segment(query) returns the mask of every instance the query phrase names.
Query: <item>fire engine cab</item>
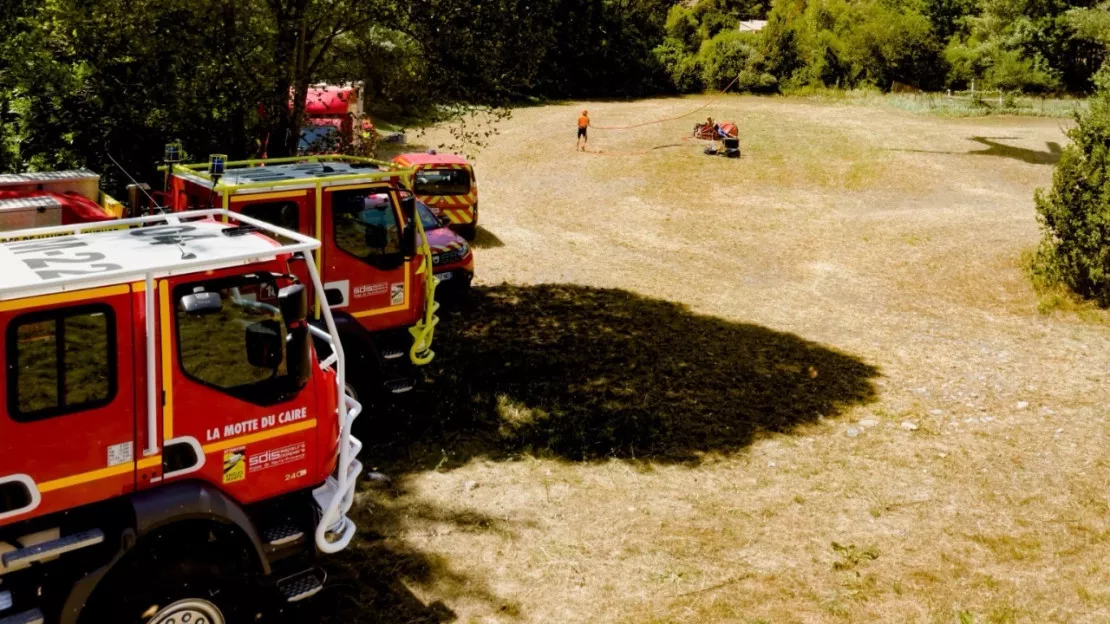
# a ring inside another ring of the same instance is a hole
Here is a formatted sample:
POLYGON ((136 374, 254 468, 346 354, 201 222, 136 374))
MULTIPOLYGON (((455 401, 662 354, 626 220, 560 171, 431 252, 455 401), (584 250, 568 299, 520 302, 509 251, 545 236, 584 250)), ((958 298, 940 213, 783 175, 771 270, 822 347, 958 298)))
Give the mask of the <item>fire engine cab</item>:
POLYGON ((320 244, 305 235, 225 210, 195 212, 0 232, 0 335, 4 340, 0 430, 0 623, 222 624, 249 621, 320 591, 324 574, 311 564, 316 554, 344 549, 356 532, 347 515, 361 467, 356 457, 361 444, 349 434, 361 406, 344 393, 344 357, 338 328, 326 300, 318 303, 324 328, 310 327, 306 285, 324 288, 310 256, 320 244), (329 348, 317 355, 314 344, 329 348))
POLYGON ((430 350, 437 319, 430 251, 421 220, 413 218, 416 209, 410 195, 406 202, 400 191, 411 184, 411 171, 391 164, 357 157, 335 155, 223 162, 218 173, 213 173, 212 164, 168 164, 168 203, 176 212, 217 206, 319 239, 322 243, 315 253, 315 263, 322 276, 324 297, 316 297, 317 289, 308 294, 318 307, 325 299, 334 311, 349 363, 349 393, 359 398, 378 393, 399 394, 414 388, 413 374, 407 364, 426 365, 435 354, 430 350))
POLYGON ((472 166, 461 156, 450 154, 438 154, 433 150, 426 153, 407 153, 398 155, 392 160, 395 164, 414 169, 412 189, 419 199, 434 210, 450 220, 450 227, 468 240, 475 239, 478 217, 478 200, 477 183, 472 166))

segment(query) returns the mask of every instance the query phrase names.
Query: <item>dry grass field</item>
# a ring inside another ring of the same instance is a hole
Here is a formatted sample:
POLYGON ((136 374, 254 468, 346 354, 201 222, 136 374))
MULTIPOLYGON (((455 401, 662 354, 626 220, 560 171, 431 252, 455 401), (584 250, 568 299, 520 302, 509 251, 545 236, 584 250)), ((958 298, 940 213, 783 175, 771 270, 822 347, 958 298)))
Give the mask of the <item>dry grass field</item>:
MULTIPOLYGON (((327 622, 438 622, 527 623, 1110 622, 1110 423, 1110 331, 1100 313, 1047 310, 1025 277, 1022 256, 1038 243, 1032 191, 1047 184, 1064 138, 1061 120, 1001 117, 950 119, 879 108, 779 98, 725 97, 693 117, 627 131, 591 131, 590 154, 573 151, 573 124, 582 103, 520 109, 476 160, 481 198, 477 291, 470 307, 445 319, 428 385, 409 403, 373 413, 367 461, 394 478, 390 487, 368 485, 358 501, 363 537, 332 571, 333 584, 311 608, 327 622), (744 159, 710 158, 682 137, 706 114, 740 126, 744 159)), ((596 125, 624 125, 680 114, 704 100, 678 99, 586 104, 596 125)))

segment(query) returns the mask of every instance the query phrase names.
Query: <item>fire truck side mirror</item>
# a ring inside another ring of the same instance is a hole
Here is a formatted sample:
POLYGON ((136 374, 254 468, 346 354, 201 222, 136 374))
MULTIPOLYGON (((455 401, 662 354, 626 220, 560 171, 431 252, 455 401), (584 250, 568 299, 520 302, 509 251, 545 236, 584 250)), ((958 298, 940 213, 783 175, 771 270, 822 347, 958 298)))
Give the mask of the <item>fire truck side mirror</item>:
POLYGON ((288 342, 286 346, 287 364, 287 370, 292 388, 298 390, 306 385, 312 373, 312 364, 311 355, 312 343, 308 326, 303 324, 297 327, 290 329, 288 342))
POLYGON ((307 293, 303 284, 294 284, 280 289, 278 295, 279 305, 282 316, 288 326, 294 324, 307 318, 308 314, 308 306, 307 293))
POLYGON ((283 359, 283 348, 280 321, 268 319, 253 323, 246 328, 246 346, 248 362, 251 366, 276 372, 283 359))

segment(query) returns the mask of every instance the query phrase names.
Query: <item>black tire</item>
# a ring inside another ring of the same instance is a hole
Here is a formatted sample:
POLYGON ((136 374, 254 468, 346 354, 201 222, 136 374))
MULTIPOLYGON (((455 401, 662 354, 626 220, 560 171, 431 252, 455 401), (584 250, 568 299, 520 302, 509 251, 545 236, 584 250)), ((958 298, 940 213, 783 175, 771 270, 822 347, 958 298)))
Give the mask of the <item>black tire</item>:
POLYGON ((165 549, 159 552, 160 544, 147 545, 124 561, 105 579, 81 614, 80 624, 168 624, 188 621, 192 624, 247 624, 275 621, 272 610, 278 603, 277 591, 265 584, 254 562, 236 546, 229 548, 226 542, 194 543, 191 549, 179 534, 165 540, 165 549))
POLYGON ((356 400, 362 403, 381 392, 381 363, 376 353, 370 350, 374 347, 367 345, 357 345, 352 342, 346 342, 344 347, 347 363, 345 374, 346 386, 346 392, 356 400))
POLYGON ((477 235, 476 223, 473 222, 460 225, 456 228, 456 232, 466 240, 469 241, 473 241, 477 235))

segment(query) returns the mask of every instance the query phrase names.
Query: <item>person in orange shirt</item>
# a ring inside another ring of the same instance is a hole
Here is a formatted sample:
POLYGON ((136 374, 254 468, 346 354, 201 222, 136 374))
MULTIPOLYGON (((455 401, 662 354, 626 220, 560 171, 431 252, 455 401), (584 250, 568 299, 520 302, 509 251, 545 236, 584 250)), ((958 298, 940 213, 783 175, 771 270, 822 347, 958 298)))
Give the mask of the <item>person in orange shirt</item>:
POLYGON ((577 130, 576 149, 580 149, 581 151, 585 151, 588 141, 587 130, 590 124, 587 110, 583 110, 581 115, 578 119, 577 126, 577 130), (579 142, 581 142, 581 147, 579 147, 579 142))

